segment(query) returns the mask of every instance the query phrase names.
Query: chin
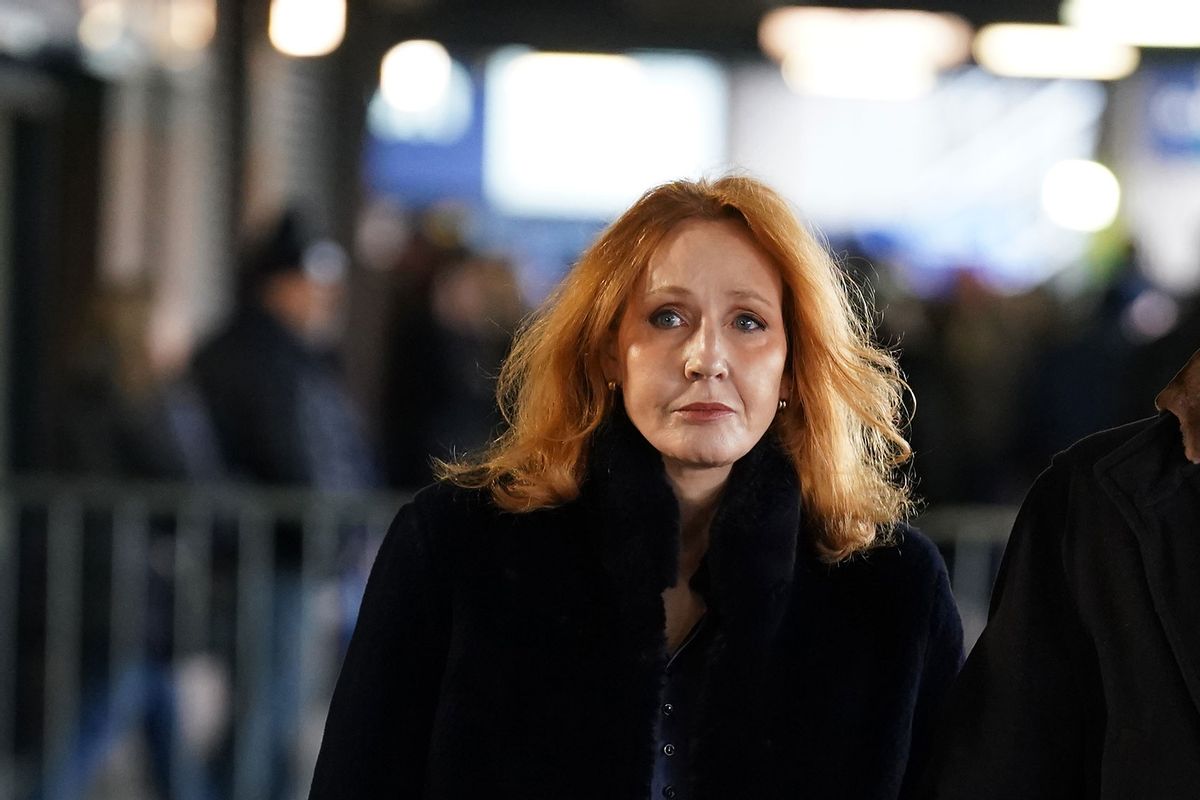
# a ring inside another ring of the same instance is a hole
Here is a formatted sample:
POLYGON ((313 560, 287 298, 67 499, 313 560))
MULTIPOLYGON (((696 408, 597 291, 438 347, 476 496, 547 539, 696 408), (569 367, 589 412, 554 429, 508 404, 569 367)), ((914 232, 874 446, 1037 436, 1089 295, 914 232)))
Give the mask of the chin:
POLYGON ((728 467, 748 453, 756 442, 736 442, 720 441, 718 442, 688 443, 677 443, 673 447, 659 448, 664 458, 686 466, 699 469, 728 467))

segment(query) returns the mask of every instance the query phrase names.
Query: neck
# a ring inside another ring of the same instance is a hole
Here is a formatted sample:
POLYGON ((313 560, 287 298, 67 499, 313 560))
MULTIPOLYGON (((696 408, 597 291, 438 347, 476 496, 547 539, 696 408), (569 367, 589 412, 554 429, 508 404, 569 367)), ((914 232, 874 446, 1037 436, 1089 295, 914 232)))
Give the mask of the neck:
POLYGON ((709 529, 730 472, 730 466, 715 468, 696 468, 665 461, 665 474, 679 505, 680 532, 679 577, 685 582, 690 580, 707 550, 709 541, 709 529))

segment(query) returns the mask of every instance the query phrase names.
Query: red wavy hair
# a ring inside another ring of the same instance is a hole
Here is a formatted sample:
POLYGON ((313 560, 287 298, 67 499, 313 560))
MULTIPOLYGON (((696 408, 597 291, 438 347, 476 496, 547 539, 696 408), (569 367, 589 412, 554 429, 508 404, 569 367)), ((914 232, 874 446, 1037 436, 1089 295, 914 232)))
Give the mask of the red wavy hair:
POLYGON ((736 220, 780 270, 784 288, 783 312, 788 335, 792 401, 772 425, 795 465, 807 517, 815 521, 813 546, 825 560, 837 561, 874 544, 879 534, 911 511, 910 488, 895 469, 912 455, 900 430, 904 384, 893 355, 872 343, 869 307, 818 241, 802 226, 785 200, 761 182, 739 175, 708 181, 676 181, 651 189, 598 237, 540 309, 519 332, 498 380, 498 398, 509 429, 481 456, 438 465, 439 477, 463 486, 489 489, 499 508, 522 513, 575 499, 585 475, 590 436, 610 411, 615 393, 608 391, 601 359, 635 284, 666 235, 684 219, 736 220))

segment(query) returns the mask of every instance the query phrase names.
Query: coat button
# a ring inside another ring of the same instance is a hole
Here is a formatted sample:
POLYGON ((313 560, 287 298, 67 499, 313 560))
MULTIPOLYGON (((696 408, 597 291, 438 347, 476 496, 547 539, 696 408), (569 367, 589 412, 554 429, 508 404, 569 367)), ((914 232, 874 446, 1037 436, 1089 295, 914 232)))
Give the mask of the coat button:
POLYGON ((674 755, 676 751, 675 745, 668 743, 663 746, 662 751, 665 756, 669 757, 674 755))
POLYGON ((662 796, 668 800, 673 800, 677 795, 677 790, 672 785, 668 785, 662 788, 662 796))
POLYGON ((674 709, 672 703, 664 703, 661 709, 661 713, 665 716, 672 716, 674 709))

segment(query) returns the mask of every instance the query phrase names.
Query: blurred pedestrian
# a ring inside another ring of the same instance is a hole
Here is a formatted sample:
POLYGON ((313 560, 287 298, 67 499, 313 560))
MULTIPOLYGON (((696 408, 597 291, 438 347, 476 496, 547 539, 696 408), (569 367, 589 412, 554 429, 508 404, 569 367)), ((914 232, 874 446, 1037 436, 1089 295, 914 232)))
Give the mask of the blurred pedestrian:
MULTIPOLYGON (((168 358, 153 339, 152 320, 156 298, 152 281, 101 288, 84 308, 83 323, 71 357, 65 408, 55 432, 55 466, 59 472, 102 479, 179 482, 213 480, 223 473, 212 426, 201 400, 183 370, 184 360, 175 352, 168 358)), ((144 560, 147 599, 139 645, 122 661, 111 658, 113 621, 107 603, 85 603, 81 611, 84 635, 81 664, 83 701, 76 739, 66 748, 63 763, 52 765, 43 795, 53 800, 81 797, 118 741, 133 726, 141 729, 147 746, 150 786, 159 798, 199 797, 197 760, 179 744, 176 654, 173 638, 177 520, 168 514, 153 514, 147 521, 147 546, 139 553, 144 560)), ((86 510, 79 545, 84 556, 83 592, 88 597, 110 597, 116 537, 122 534, 113 515, 86 510)))
POLYGON ((433 459, 451 459, 483 449, 502 431, 502 421, 495 397, 495 382, 524 309, 512 266, 503 258, 465 255, 440 265, 431 279, 426 308, 410 309, 411 318, 398 321, 387 366, 384 409, 391 450, 388 457, 396 484, 410 487, 422 485, 432 479, 433 459), (418 377, 422 390, 413 391, 418 377))
MULTIPOLYGON (((248 249, 238 307, 228 325, 203 346, 193 362, 193 374, 212 416, 225 463, 235 478, 265 485, 300 487, 318 491, 357 491, 376 486, 375 468, 360 420, 330 353, 339 331, 341 294, 348 260, 340 245, 316 235, 297 210, 288 210, 248 249)), ((302 531, 298 522, 278 520, 274 527, 274 564, 270 583, 270 668, 261 671, 265 683, 248 691, 242 709, 244 740, 228 743, 240 752, 242 761, 270 784, 263 797, 278 798, 289 796, 300 703, 300 656, 302 531)), ((233 753, 227 752, 218 767, 222 784, 232 780, 233 753)), ((237 597, 237 604, 254 602, 254 598, 237 597)))
POLYGON ((296 211, 289 211, 252 247, 245 268, 238 306, 229 324, 202 347, 193 363, 193 375, 212 415, 225 463, 235 476, 258 483, 309 487, 325 490, 356 490, 375 484, 375 470, 359 417, 335 366, 331 350, 339 331, 341 299, 347 261, 344 250, 333 241, 314 236, 296 211))

